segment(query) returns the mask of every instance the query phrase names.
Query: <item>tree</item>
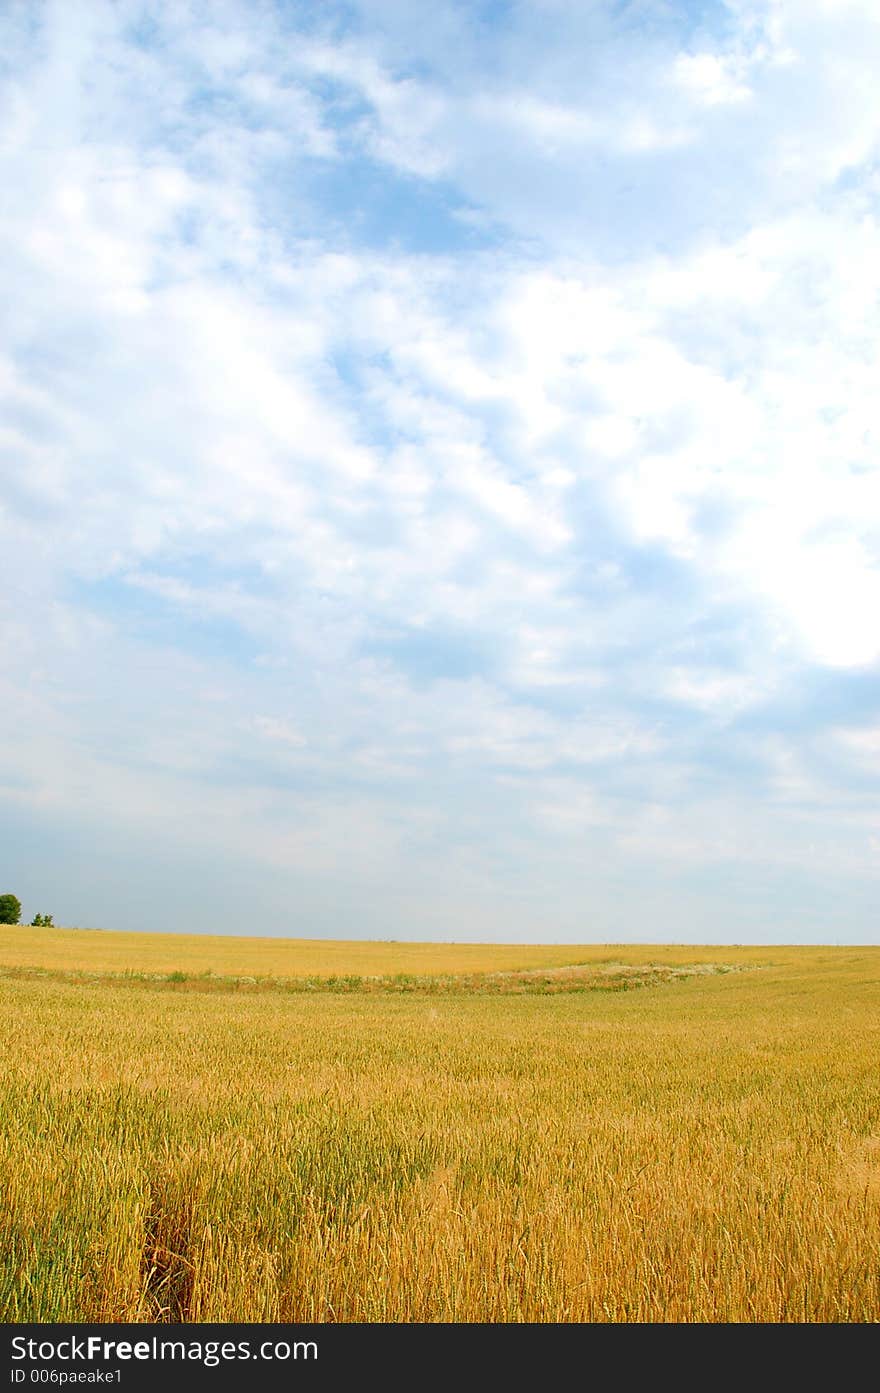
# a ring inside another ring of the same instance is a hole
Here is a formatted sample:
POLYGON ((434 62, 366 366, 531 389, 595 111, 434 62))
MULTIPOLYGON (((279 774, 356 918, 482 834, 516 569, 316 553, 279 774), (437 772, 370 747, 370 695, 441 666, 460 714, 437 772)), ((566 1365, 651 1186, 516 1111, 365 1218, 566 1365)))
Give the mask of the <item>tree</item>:
POLYGON ((32 926, 53 927, 53 916, 47 914, 37 913, 32 920, 32 926))
POLYGON ((19 924, 21 915, 21 903, 14 894, 2 894, 0 898, 0 924, 19 924))

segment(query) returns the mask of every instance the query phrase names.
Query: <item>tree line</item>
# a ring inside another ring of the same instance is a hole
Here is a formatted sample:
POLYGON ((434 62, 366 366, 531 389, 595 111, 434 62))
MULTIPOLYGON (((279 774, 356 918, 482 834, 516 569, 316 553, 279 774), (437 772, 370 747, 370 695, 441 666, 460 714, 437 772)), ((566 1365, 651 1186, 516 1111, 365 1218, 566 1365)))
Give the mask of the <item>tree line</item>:
MULTIPOLYGON (((13 893, 0 894, 0 924, 19 924, 21 919, 21 902, 13 893)), ((53 927, 53 919, 52 915, 37 913, 31 922, 33 926, 53 927)))

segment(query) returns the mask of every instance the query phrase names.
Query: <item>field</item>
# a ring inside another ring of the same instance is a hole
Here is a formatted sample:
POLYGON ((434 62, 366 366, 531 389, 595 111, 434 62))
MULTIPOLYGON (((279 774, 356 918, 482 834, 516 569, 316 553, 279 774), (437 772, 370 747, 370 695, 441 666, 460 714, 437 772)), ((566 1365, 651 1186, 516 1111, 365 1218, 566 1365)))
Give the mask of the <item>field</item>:
POLYGON ((0 1319, 7 1321, 764 1321, 878 1321, 880 1309, 880 948, 547 946, 541 947, 322 942, 139 935, 4 927, 0 931, 0 993, 3 1010, 0 1169, 0 1319))

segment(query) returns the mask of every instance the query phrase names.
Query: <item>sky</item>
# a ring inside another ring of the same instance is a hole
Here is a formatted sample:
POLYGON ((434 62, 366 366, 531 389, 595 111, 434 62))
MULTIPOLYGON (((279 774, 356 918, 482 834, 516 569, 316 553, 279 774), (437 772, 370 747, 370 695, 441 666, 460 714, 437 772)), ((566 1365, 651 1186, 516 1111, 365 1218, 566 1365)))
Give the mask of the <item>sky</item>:
POLYGON ((880 472, 877 382, 880 317, 880 8, 872 0, 279 0, 3 0, 0 16, 0 614, 0 889, 61 924, 139 930, 506 942, 877 942, 880 874, 880 472))

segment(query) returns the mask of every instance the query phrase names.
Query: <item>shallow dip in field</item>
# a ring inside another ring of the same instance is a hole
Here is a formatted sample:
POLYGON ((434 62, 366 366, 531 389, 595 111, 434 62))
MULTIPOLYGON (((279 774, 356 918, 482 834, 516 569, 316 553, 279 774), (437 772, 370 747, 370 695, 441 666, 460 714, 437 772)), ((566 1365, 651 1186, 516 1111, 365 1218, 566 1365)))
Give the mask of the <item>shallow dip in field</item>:
POLYGON ((754 970, 758 964, 698 963, 676 965, 649 963, 642 965, 615 963, 595 966, 583 965, 465 974, 421 975, 405 973, 390 975, 346 975, 274 977, 219 975, 209 971, 196 975, 177 969, 168 973, 128 971, 121 973, 30 967, 0 967, 0 978, 53 980, 85 985, 146 986, 203 992, 246 991, 273 992, 315 992, 381 994, 409 993, 502 995, 599 991, 621 991, 704 975, 754 970))

